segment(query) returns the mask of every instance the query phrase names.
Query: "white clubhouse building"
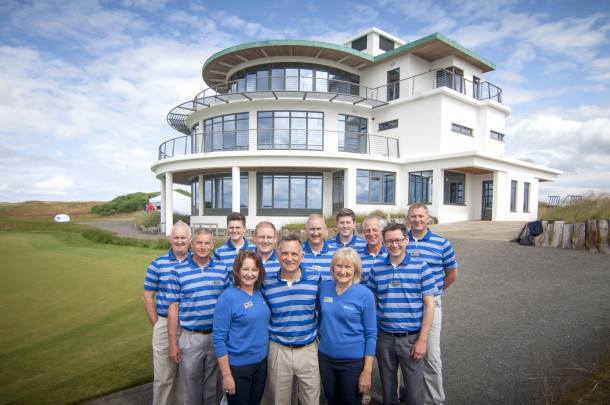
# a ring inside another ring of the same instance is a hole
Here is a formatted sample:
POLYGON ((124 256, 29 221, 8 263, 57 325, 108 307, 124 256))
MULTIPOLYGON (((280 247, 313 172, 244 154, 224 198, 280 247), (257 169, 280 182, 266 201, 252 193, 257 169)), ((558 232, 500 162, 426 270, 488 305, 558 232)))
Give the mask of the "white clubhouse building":
POLYGON ((312 213, 330 214, 345 206, 362 213, 377 210, 403 212, 412 202, 423 202, 440 222, 471 220, 531 220, 537 217, 539 181, 555 181, 560 171, 504 157, 505 123, 511 109, 503 104, 502 89, 484 80, 483 74, 496 68, 491 62, 438 33, 407 43, 374 27, 340 45, 306 40, 276 40, 247 43, 231 47, 212 55, 203 65, 202 76, 209 88, 175 108, 167 115, 168 123, 182 135, 160 144, 158 159, 150 168, 161 182, 162 224, 172 224, 172 191, 175 184, 190 185, 192 192, 192 224, 214 224, 224 228, 226 214, 240 210, 246 217, 249 229, 261 220, 269 220, 279 227, 286 223, 301 222, 312 213))

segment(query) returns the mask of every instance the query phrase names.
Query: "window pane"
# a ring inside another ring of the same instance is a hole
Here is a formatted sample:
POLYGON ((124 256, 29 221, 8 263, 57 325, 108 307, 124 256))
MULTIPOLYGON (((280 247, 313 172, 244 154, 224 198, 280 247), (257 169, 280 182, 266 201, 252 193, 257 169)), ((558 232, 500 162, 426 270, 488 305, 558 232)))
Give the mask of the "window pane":
POLYGON ((240 177, 240 208, 248 208, 248 178, 247 176, 244 176, 240 177))
POLYGON ((306 208, 305 178, 306 177, 302 177, 292 176, 290 183, 291 184, 290 191, 290 208, 295 209, 299 208, 302 209, 306 208))
POLYGON ((287 176, 275 176, 273 180, 273 208, 289 208, 288 200, 289 180, 287 176))
POLYGON ((318 177, 308 176, 307 183, 307 209, 322 210, 322 178, 318 177))
POLYGON ((273 202, 273 178, 270 176, 263 176, 261 183, 261 202, 262 208, 273 208, 272 200, 273 202))
MULTIPOLYGON (((362 176, 358 175, 357 180, 357 202, 363 202, 361 203, 369 202, 369 183, 368 172, 366 176, 362 176)), ((361 172, 360 170, 357 172, 361 172)))

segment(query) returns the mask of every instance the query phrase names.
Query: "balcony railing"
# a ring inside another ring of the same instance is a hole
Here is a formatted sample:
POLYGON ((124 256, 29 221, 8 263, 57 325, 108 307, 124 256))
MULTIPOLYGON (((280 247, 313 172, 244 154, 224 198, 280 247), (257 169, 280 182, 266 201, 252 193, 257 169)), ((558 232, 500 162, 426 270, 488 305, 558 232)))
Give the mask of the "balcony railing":
POLYGON ((198 110, 220 104, 224 104, 240 100, 294 98, 316 100, 336 101, 368 106, 374 108, 385 105, 392 101, 418 95, 436 88, 446 87, 477 100, 492 100, 502 103, 502 89, 488 82, 474 82, 445 69, 438 69, 414 76, 392 83, 372 88, 349 82, 331 79, 300 76, 270 76, 262 78, 248 78, 221 84, 203 91, 192 100, 181 104, 171 110, 167 117, 169 125, 185 134, 191 133, 185 122, 189 115, 198 110))
POLYGON ((335 151, 368 155, 394 157, 399 158, 399 148, 397 139, 376 135, 352 132, 297 129, 262 129, 258 130, 245 130, 223 131, 201 134, 186 135, 169 140, 161 144, 159 148, 159 160, 175 157, 202 153, 253 150, 287 150, 320 152, 325 150, 325 144, 337 145, 335 151), (257 144, 251 148, 249 144, 249 137, 250 131, 255 131, 257 144))

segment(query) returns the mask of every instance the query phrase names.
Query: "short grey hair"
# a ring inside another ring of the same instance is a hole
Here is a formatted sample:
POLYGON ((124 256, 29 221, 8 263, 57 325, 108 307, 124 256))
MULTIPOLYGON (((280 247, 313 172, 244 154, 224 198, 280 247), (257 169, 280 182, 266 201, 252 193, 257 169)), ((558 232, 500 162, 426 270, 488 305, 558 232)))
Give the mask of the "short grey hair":
POLYGON ((213 236, 213 234, 211 230, 207 228, 199 227, 195 229, 194 232, 193 236, 204 235, 208 235, 213 236))
POLYGON ((387 224, 387 220, 375 215, 369 215, 363 222, 363 230, 364 230, 366 222, 370 219, 375 219, 377 220, 379 224, 381 229, 383 229, 387 224))
POLYGON ((173 224, 173 225, 170 232, 170 235, 173 235, 173 231, 178 227, 183 227, 181 226, 187 227, 189 239, 191 236, 191 229, 189 225, 180 220, 173 224))

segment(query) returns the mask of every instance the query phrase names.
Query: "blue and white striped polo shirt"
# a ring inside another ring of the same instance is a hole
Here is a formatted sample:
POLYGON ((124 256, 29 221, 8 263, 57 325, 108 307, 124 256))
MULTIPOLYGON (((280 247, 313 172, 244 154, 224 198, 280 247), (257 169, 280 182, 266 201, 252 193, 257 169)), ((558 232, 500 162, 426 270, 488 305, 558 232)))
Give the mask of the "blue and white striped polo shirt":
POLYGON ((320 275, 323 281, 332 280, 330 272, 330 266, 333 255, 338 248, 332 247, 326 240, 323 246, 319 253, 314 253, 309 245, 309 241, 306 241, 303 246, 304 258, 300 266, 319 272, 320 275))
POLYGON ((444 271, 449 270, 458 269, 458 264, 450 242, 445 238, 428 230, 425 236, 419 240, 414 239, 410 230, 408 234, 409 242, 406 248, 407 253, 415 258, 426 262, 431 269, 435 278, 438 291, 435 295, 442 295, 444 284, 444 271))
POLYGON ((420 329, 423 316, 423 297, 437 293, 435 281, 431 270, 425 262, 412 258, 407 253, 402 262, 395 267, 390 261, 389 255, 382 264, 374 266, 370 272, 367 285, 377 299, 377 322, 380 329, 390 332, 416 331, 420 329))
POLYGON ((337 234, 336 236, 326 241, 330 244, 330 246, 336 249, 343 247, 350 247, 356 250, 358 250, 363 247, 368 243, 363 239, 353 234, 352 239, 346 244, 342 243, 340 239, 340 234, 337 234))
POLYGON ((274 277, 265 279, 260 290, 267 301, 271 310, 270 339, 282 344, 309 344, 317 337, 316 301, 320 284, 320 276, 318 272, 301 267, 301 276, 289 286, 287 281, 280 278, 280 271, 274 277))
POLYGON ((222 292, 229 287, 229 280, 227 268, 224 264, 215 261, 211 258, 207 266, 201 267, 195 262, 191 256, 187 261, 175 267, 170 274, 167 295, 168 302, 179 302, 179 323, 181 327, 191 330, 207 330, 212 328, 214 312, 218 298, 222 292))
POLYGON ((177 265, 184 262, 192 254, 189 249, 187 258, 180 261, 176 258, 171 248, 169 252, 153 260, 147 270, 143 288, 144 290, 156 292, 156 310, 157 314, 162 316, 167 317, 169 303, 166 298, 167 284, 171 269, 177 265))
POLYGON ((362 264, 362 271, 361 284, 366 285, 371 268, 375 265, 383 263, 388 254, 386 247, 382 245, 380 252, 376 255, 372 255, 369 251, 368 244, 362 248, 358 251, 362 264))
POLYGON ((256 245, 248 241, 244 238, 244 244, 239 250, 232 244, 230 238, 222 245, 215 249, 213 256, 213 259, 218 262, 222 262, 228 269, 229 273, 231 273, 233 268, 233 264, 236 257, 240 250, 256 250, 256 245))
POLYGON ((276 255, 276 250, 274 249, 270 257, 266 260, 261 258, 265 269, 266 274, 266 278, 272 277, 278 273, 280 269, 280 263, 276 255))

